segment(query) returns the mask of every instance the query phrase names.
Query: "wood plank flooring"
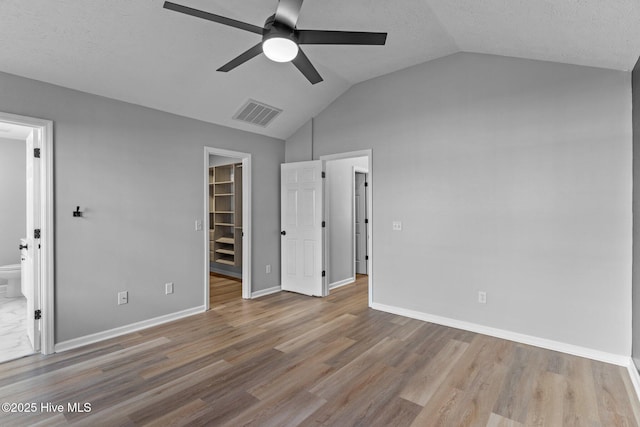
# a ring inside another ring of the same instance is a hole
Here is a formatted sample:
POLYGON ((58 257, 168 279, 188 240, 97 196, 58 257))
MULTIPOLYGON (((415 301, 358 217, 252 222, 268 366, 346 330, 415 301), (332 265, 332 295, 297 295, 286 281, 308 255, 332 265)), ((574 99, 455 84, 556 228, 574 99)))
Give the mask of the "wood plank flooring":
POLYGON ((210 298, 209 296, 210 304, 210 308, 217 307, 242 298, 242 280, 227 276, 215 273, 210 273, 210 298))
POLYGON ((368 309, 366 276, 323 299, 282 292, 251 301, 236 299, 206 313, 53 356, 32 356, 0 365, 0 402, 36 403, 35 413, 0 413, 0 426, 68 425, 107 426, 169 425, 220 426, 492 426, 637 426, 638 402, 624 368, 368 309), (91 404, 90 412, 68 411, 68 403, 91 404), (63 413, 43 410, 41 404, 63 405, 63 413))

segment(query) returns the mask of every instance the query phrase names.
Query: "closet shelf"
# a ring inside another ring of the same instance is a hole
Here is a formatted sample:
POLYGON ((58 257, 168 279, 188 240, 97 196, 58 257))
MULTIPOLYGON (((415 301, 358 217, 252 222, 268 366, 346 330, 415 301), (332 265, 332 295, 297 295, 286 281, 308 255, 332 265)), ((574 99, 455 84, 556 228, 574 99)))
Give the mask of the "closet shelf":
POLYGON ((238 169, 239 163, 211 167, 209 171, 210 183, 212 183, 209 194, 209 203, 210 223, 213 227, 212 246, 210 250, 210 259, 214 262, 238 267, 242 265, 242 232, 238 228, 242 223, 242 176, 241 169, 238 169))
POLYGON ((235 251, 226 249, 216 249, 215 252, 218 253, 230 255, 235 255, 235 251))

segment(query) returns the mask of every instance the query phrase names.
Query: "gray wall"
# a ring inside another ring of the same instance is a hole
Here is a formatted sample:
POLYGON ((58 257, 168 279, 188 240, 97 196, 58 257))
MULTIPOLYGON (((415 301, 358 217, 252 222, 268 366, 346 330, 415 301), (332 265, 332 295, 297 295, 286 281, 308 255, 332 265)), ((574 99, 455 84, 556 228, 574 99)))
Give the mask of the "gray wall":
POLYGON ((633 320, 632 335, 633 347, 632 354, 636 367, 640 369, 640 58, 634 68, 632 74, 633 122, 633 271, 633 294, 632 298, 633 304, 633 320))
POLYGON ((204 303, 204 231, 195 231, 194 221, 202 218, 205 208, 203 146, 209 146, 252 153, 253 179, 253 291, 279 286, 279 229, 279 164, 284 161, 284 141, 274 139, 198 121, 7 74, 0 74, 0 111, 54 120, 55 137, 55 184, 56 280, 55 285, 56 343, 139 321, 199 306, 204 303), (129 305, 116 306, 117 291, 129 290, 129 305), (164 282, 174 281, 175 294, 164 296, 164 282), (78 204, 85 213, 85 218, 73 218, 71 214, 78 204), (272 274, 265 275, 264 264, 272 264, 272 274))
POLYGON ((26 237, 26 145, 25 141, 13 139, 0 138, 0 261, 0 265, 20 264, 20 252, 18 248, 21 238, 26 237))
POLYGON ((286 151, 285 156, 285 160, 287 163, 292 162, 305 161, 312 160, 312 143, 313 121, 309 120, 302 126, 290 137, 285 142, 286 151))
POLYGON ((328 237, 328 273, 330 285, 349 279, 355 279, 354 264, 354 217, 353 204, 354 200, 353 183, 353 166, 368 168, 368 157, 352 158, 327 161, 325 166, 326 174, 326 195, 325 200, 326 204, 328 237))
POLYGON ((409 309, 622 355, 631 354, 631 216, 632 150, 630 73, 545 62, 486 55, 460 53, 357 84, 314 119, 313 156, 373 148, 373 244, 374 302, 409 309), (393 220, 403 221, 403 231, 395 232, 390 228, 393 220), (487 304, 476 303, 479 290, 487 291, 487 304))

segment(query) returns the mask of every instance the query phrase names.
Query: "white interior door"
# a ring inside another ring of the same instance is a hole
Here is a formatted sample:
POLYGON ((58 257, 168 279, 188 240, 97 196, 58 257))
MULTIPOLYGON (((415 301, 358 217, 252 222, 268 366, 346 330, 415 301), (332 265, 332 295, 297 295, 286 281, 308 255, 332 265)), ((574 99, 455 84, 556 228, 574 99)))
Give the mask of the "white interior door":
POLYGON ((355 174, 355 254, 356 274, 367 274, 367 240, 366 217, 366 188, 365 190, 366 174, 357 172, 355 174))
POLYGON ((39 267, 40 263, 38 258, 40 254, 39 241, 34 235, 34 230, 40 228, 40 188, 40 169, 34 154, 34 149, 39 148, 39 139, 34 131, 27 137, 26 144, 26 179, 27 184, 26 193, 26 234, 27 250, 22 252, 25 258, 22 279, 22 290, 27 302, 27 334, 35 352, 40 350, 40 321, 35 319, 35 311, 39 306, 39 292, 40 276, 39 267))
POLYGON ((295 292, 307 295, 324 296, 323 278, 323 230, 322 226, 323 206, 323 162, 319 160, 303 162, 281 164, 281 286, 283 290, 295 292))

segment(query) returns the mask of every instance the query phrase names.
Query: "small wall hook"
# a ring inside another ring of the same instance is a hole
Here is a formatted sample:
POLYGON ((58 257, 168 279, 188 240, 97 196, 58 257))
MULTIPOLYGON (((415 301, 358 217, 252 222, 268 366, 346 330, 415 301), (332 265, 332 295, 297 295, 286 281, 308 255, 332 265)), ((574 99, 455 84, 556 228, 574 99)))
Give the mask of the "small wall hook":
POLYGON ((74 218, 75 217, 82 217, 83 215, 83 214, 80 210, 80 208, 81 207, 77 206, 76 210, 72 212, 74 218))

